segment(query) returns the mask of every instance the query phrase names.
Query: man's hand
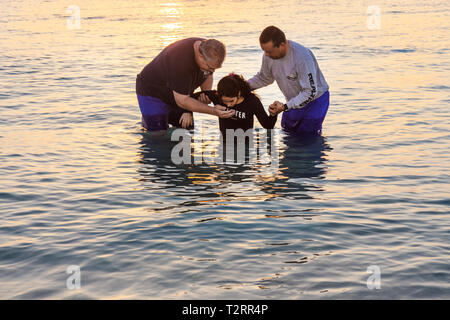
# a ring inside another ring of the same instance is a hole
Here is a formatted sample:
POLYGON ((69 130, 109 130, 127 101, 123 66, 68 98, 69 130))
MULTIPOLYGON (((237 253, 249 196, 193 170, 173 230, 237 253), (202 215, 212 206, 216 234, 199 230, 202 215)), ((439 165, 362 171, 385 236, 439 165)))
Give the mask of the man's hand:
POLYGON ((215 105, 214 107, 216 112, 216 115, 220 118, 230 118, 235 115, 235 110, 229 109, 231 110, 227 110, 227 108, 223 106, 219 105, 215 105))
POLYGON ((193 116, 192 114, 188 112, 184 112, 180 118, 179 123, 179 125, 180 123, 182 128, 187 129, 191 127, 193 123, 193 116))
POLYGON ((269 112, 271 116, 275 116, 283 111, 284 111, 284 104, 282 102, 276 101, 270 105, 269 108, 269 112))
POLYGON ((211 102, 211 101, 208 96, 204 93, 201 93, 198 98, 198 102, 199 101, 206 104, 210 104, 211 102))

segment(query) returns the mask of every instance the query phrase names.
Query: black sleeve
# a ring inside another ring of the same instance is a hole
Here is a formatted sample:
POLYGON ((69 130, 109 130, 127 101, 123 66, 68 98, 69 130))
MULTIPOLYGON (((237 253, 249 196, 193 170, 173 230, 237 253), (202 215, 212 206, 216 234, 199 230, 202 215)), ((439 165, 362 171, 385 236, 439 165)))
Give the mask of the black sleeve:
POLYGON ((184 109, 179 107, 170 105, 169 108, 169 115, 178 115, 178 117, 182 117, 180 116, 184 113, 189 113, 193 114, 193 112, 189 110, 184 109))
POLYGON ((197 100, 201 93, 205 93, 212 102, 214 105, 221 104, 222 104, 221 100, 218 95, 216 90, 209 90, 205 91, 202 91, 195 93, 190 96, 197 100))
POLYGON ((255 114, 260 124, 266 129, 273 129, 275 124, 277 120, 277 116, 272 116, 267 114, 260 100, 255 96, 253 96, 252 105, 255 114))

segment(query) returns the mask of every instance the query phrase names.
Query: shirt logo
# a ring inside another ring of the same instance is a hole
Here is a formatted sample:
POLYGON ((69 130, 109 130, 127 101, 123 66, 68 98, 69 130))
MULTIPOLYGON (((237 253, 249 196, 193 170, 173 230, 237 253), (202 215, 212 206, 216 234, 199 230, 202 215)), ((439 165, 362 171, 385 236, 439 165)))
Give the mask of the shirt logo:
POLYGON ((227 107, 226 110, 227 111, 231 110, 235 110, 235 115, 229 119, 235 120, 240 119, 246 119, 246 113, 244 112, 233 109, 231 109, 227 107))
POLYGON ((240 119, 246 119, 246 117, 245 112, 239 111, 236 110, 235 116, 240 119))

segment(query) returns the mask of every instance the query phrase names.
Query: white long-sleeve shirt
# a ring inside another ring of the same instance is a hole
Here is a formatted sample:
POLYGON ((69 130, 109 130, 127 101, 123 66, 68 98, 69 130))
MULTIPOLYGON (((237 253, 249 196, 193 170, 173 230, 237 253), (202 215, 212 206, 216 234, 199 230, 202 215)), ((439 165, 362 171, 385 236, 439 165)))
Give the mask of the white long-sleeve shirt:
POLYGON ((302 108, 310 102, 318 98, 329 89, 329 87, 320 69, 316 59, 311 50, 293 41, 289 40, 289 48, 287 53, 282 59, 272 59, 263 54, 261 70, 247 82, 253 90, 269 85, 276 81, 281 91, 285 97, 288 109, 302 108))

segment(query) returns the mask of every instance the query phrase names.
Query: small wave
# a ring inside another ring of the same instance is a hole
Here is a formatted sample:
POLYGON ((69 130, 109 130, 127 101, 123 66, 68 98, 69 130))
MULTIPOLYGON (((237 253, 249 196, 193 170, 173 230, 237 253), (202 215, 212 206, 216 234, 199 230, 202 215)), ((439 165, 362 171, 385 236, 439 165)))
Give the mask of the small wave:
POLYGON ((200 219, 202 220, 197 220, 197 222, 204 222, 214 220, 224 220, 224 218, 222 217, 211 217, 213 218, 200 219))
POLYGON ((424 203, 433 204, 446 206, 450 206, 450 198, 446 199, 438 200, 429 201, 427 201, 424 203))
POLYGON ((27 201, 32 200, 36 198, 36 195, 30 194, 21 194, 6 192, 0 192, 0 199, 8 200, 21 201, 27 201))
POLYGON ((386 11, 383 13, 388 14, 401 14, 405 13, 405 11, 393 10, 391 11, 386 11))
POLYGON ((402 53, 409 53, 416 52, 416 50, 414 49, 391 49, 391 52, 402 53))
POLYGON ((12 298, 15 299, 25 300, 40 299, 49 298, 55 296, 59 293, 59 290, 51 289, 34 289, 14 297, 12 298))
POLYGON ((273 246, 283 246, 292 244, 288 242, 285 242, 281 243, 266 243, 266 245, 273 246))
POLYGON ((70 80, 74 80, 78 78, 72 77, 59 77, 61 78, 56 78, 55 80, 59 81, 70 80))
POLYGON ((85 20, 92 20, 103 19, 107 18, 104 16, 91 16, 93 17, 88 17, 82 18, 85 20))
POLYGON ((425 87, 426 89, 437 90, 450 90, 450 87, 449 86, 441 85, 437 85, 435 86, 425 87))
POLYGON ((111 74, 109 75, 104 76, 107 78, 115 78, 126 77, 129 75, 121 74, 111 74))

